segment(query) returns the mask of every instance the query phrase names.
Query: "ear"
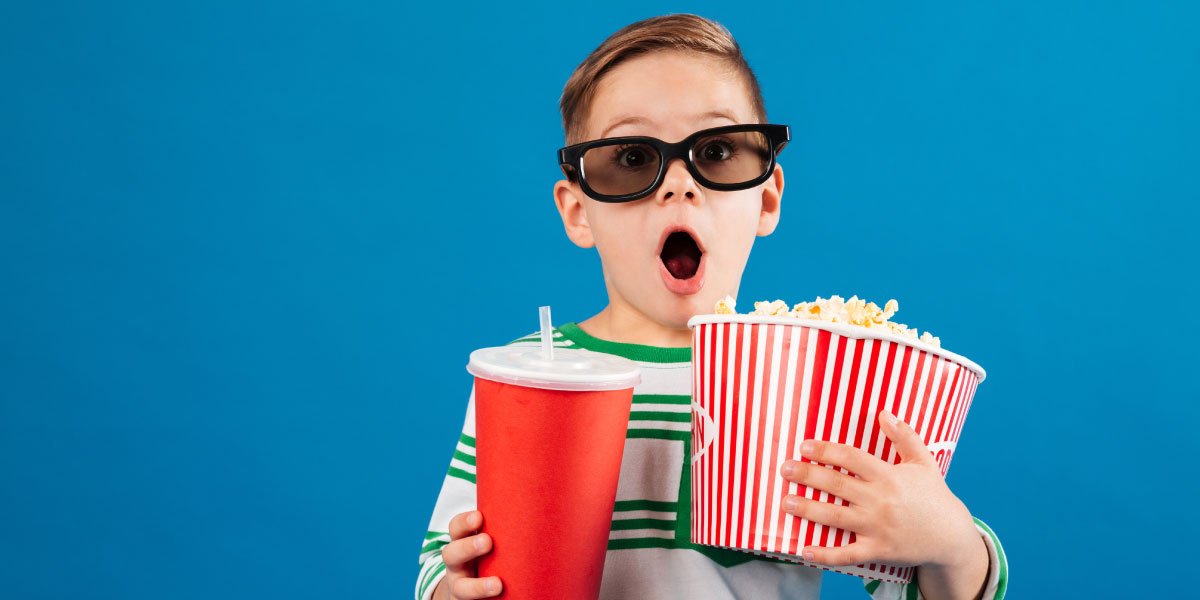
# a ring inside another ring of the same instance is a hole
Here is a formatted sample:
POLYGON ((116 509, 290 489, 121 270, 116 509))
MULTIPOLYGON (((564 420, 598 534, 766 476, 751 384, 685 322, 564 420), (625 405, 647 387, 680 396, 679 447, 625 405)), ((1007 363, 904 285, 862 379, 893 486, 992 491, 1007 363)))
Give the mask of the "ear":
POLYGON ((584 196, 581 189, 564 179, 556 182, 553 191, 556 205, 562 219, 567 236, 573 243, 582 248, 589 248, 595 245, 594 239, 584 206, 584 196))
POLYGON ((781 208, 781 200, 784 187, 784 176, 782 166, 776 163, 772 176, 763 184, 761 210, 757 232, 757 236, 767 236, 774 231, 779 221, 781 208))

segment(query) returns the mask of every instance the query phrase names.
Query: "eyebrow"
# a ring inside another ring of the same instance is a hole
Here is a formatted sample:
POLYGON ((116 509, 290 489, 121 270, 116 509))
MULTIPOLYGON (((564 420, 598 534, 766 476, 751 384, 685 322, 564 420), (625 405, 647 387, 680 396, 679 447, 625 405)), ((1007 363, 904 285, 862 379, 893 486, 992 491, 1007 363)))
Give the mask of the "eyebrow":
MULTIPOLYGON (((601 133, 600 138, 606 137, 609 132, 621 125, 628 124, 651 124, 652 120, 638 115, 633 115, 622 118, 611 124, 601 133)), ((738 121, 725 112, 719 110, 715 110, 699 115, 693 119, 696 121, 705 120, 710 120, 718 118, 724 118, 738 124, 738 121)))

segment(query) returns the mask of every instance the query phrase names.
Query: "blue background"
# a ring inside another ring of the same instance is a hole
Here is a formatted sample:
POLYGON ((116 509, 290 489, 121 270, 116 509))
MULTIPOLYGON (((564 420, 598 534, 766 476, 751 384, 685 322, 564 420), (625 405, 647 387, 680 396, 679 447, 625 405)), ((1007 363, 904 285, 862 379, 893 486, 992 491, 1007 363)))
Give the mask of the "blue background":
MULTIPOLYGON (((1200 201, 1200 11, 1187 2, 804 3, 799 5, 621 2, 522 9, 437 3, 362 2, 335 6, 293 1, 268 3, 3 3, 0 22, 0 591, 14 598, 383 598, 411 596, 421 540, 464 415, 470 380, 463 367, 470 349, 509 341, 536 328, 536 306, 552 304, 557 322, 584 320, 607 303, 596 255, 567 241, 550 196, 562 134, 556 101, 571 70, 608 34, 634 20, 669 12, 696 12, 730 27, 760 77, 771 121, 792 125, 782 223, 774 236, 758 239, 740 298, 800 300, 835 293, 901 301, 900 321, 926 328, 988 369, 948 479, 955 492, 998 532, 1010 556, 1012 598, 1083 594, 1158 596, 1192 584, 1170 565, 1196 561, 1195 481, 1197 252, 1193 235, 1200 201)), ((829 575, 826 596, 861 598, 856 579, 829 575)))

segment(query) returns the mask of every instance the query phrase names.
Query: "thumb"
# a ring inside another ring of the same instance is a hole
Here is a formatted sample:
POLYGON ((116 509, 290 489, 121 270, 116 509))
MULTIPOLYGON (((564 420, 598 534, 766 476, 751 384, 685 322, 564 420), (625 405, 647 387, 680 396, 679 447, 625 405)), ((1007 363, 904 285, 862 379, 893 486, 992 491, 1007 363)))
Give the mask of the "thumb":
POLYGON ((933 460, 929 451, 915 431, 906 423, 886 410, 880 410, 879 419, 885 435, 892 441, 902 461, 910 463, 923 463, 932 464, 933 460))

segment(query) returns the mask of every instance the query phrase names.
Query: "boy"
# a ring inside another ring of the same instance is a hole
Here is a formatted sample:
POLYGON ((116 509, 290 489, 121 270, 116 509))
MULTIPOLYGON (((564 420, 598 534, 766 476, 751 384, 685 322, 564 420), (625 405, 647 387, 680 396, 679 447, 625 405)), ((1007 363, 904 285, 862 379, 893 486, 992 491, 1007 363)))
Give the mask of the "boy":
MULTIPOLYGON (((690 471, 685 452, 690 436, 691 334, 685 323, 695 314, 712 312, 718 299, 735 296, 755 237, 769 235, 779 222, 784 170, 772 159, 786 144, 786 128, 767 124, 760 87, 727 29, 695 15, 667 15, 634 23, 613 34, 578 67, 566 85, 561 103, 568 147, 559 155, 567 178, 554 184, 554 197, 568 237, 579 247, 597 247, 610 303, 600 313, 580 323, 566 323, 555 330, 555 348, 608 352, 639 362, 643 380, 635 389, 600 594, 602 599, 818 598, 821 570, 689 543, 690 471), (673 149, 658 142, 608 144, 594 140, 643 135, 667 142, 689 142, 673 149), (706 130, 740 124, 753 127, 711 132, 706 130)), ((881 411, 882 430, 900 448, 904 462, 894 466, 847 446, 822 442, 801 449, 804 455, 849 469, 856 477, 791 461, 779 466, 781 478, 836 492, 852 504, 843 508, 794 497, 789 513, 856 531, 856 542, 840 548, 806 548, 805 558, 833 566, 875 561, 919 567, 913 584, 865 583, 872 598, 1002 598, 1006 584, 1006 561, 996 537, 951 493, 919 438, 902 422, 889 421, 881 411)), ((475 578, 474 560, 490 551, 494 540, 479 531, 486 516, 475 511, 473 391, 463 432, 440 495, 422 551, 416 593, 417 600, 492 597, 503 591, 502 577, 475 578)), ((511 343, 537 344, 535 335, 511 343)))

